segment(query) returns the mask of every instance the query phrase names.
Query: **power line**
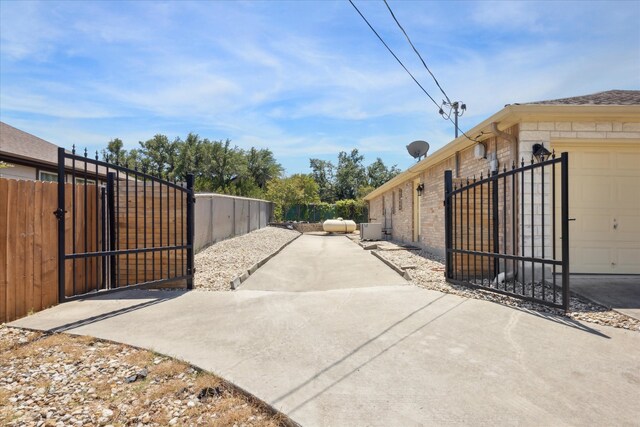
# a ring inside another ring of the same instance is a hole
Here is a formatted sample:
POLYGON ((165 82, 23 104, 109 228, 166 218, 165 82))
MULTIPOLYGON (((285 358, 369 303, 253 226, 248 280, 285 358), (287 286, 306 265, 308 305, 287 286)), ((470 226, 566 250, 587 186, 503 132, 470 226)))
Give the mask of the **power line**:
POLYGON ((451 104, 451 102, 448 96, 444 90, 439 83, 435 76, 429 68, 424 60, 412 42, 410 38, 405 30, 396 17, 394 13, 387 2, 387 0, 383 0, 386 6, 397 25, 405 36, 408 42, 411 46, 421 61, 423 65, 428 72, 431 76, 438 87, 447 100, 447 102, 451 104))
MULTIPOLYGON (((408 69, 378 33, 373 27, 362 13, 357 7, 352 0, 348 0, 349 2, 364 21, 381 42, 396 60, 409 75, 413 80, 428 97, 438 109, 441 112, 441 105, 436 102, 435 100, 408 69)), ((468 139, 475 142, 479 142, 477 140, 470 137, 463 131, 458 126, 451 118, 450 114, 446 117, 442 114, 443 118, 448 119, 455 127, 462 134, 468 139)), ((423 63, 438 85, 438 86, 448 100, 448 97, 424 62, 414 46, 414 50, 423 62, 423 63)), ((402 30, 402 28, 397 20, 396 21, 402 30)), ((389 7, 389 9, 393 16, 393 13, 389 7)), ((409 39, 409 44, 410 42, 413 48, 413 45, 409 39)))
POLYGON ((397 56, 393 51, 382 38, 369 22, 364 16, 353 2, 352 0, 349 0, 350 3, 365 22, 382 43, 392 55, 396 60, 411 77, 414 81, 420 88, 429 98, 433 102, 436 107, 440 108, 440 106, 435 100, 418 81, 397 56))
MULTIPOLYGON (((439 111, 443 118, 450 121, 454 126, 456 130, 456 138, 458 132, 462 133, 466 138, 477 142, 477 140, 473 139, 466 135, 466 133, 459 128, 457 122, 457 118, 463 114, 459 114, 458 113, 458 102, 453 103, 448 96, 433 73, 427 65, 425 61, 413 43, 405 30, 398 20, 390 6, 386 0, 383 0, 387 8, 397 25, 405 36, 408 42, 422 63, 424 67, 428 72, 446 99, 446 103, 444 100, 442 105, 449 105, 449 113, 445 114, 441 107, 439 111), (452 108, 455 109, 456 120, 455 121, 451 119, 451 112, 452 108)), ((462 104, 463 113, 466 108, 464 104, 462 104)))

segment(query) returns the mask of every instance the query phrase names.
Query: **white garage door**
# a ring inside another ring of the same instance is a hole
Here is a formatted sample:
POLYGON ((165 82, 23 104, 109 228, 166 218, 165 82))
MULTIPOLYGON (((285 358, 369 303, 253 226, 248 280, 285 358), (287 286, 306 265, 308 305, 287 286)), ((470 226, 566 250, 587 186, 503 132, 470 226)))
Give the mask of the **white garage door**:
POLYGON ((595 144, 591 141, 587 144, 569 144, 553 143, 556 152, 569 151, 569 197, 570 217, 576 219, 570 223, 570 260, 572 273, 640 274, 640 141, 622 144, 613 144, 603 141, 595 144))

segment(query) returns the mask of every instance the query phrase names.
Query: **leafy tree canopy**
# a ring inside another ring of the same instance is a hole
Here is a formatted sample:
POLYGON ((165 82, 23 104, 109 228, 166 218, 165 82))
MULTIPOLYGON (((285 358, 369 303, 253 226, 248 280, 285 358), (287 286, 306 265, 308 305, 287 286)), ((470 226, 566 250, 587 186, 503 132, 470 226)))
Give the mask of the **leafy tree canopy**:
POLYGON ((115 138, 108 143, 106 149, 102 151, 103 159, 133 169, 139 169, 168 180, 185 181, 188 173, 195 174, 195 187, 197 191, 207 191, 251 197, 264 197, 269 181, 280 177, 283 170, 269 149, 260 149, 253 147, 246 151, 236 146, 232 146, 230 140, 215 140, 203 139, 197 134, 189 133, 184 141, 179 137, 171 141, 166 135, 158 134, 148 140, 139 142, 139 149, 124 150, 122 140, 115 138))
POLYGON ((401 172, 395 164, 388 168, 380 157, 374 162, 365 168, 364 163, 364 155, 361 155, 357 149, 353 149, 350 153, 343 151, 338 154, 338 162, 336 167, 331 161, 310 158, 311 175, 318 185, 321 201, 332 203, 338 200, 360 199, 374 189, 382 185, 401 172))

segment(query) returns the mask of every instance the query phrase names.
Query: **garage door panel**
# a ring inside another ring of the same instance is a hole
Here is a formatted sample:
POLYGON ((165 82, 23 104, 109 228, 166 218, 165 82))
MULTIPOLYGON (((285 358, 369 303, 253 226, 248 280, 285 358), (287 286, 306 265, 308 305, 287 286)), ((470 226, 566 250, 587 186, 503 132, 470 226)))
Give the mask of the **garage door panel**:
POLYGON ((640 222, 638 219, 638 215, 626 215, 616 218, 618 225, 615 233, 621 241, 625 241, 636 242, 640 239, 640 222))
POLYGON ((583 239, 588 240, 607 238, 601 233, 610 233, 612 227, 611 225, 612 221, 610 215, 596 215, 585 213, 583 214, 575 213, 572 215, 576 217, 574 232, 580 232, 583 239))
POLYGON ((608 170, 612 167, 611 163, 612 159, 610 155, 603 155, 603 153, 595 152, 585 152, 580 154, 580 158, 579 162, 582 169, 585 170, 608 170))
POLYGON ((640 153, 630 152, 621 152, 613 154, 614 158, 614 162, 615 169, 619 172, 630 172, 635 173, 640 166, 640 153))
POLYGON ((570 143, 563 147, 561 141, 552 143, 556 152, 569 152, 569 188, 570 218, 576 218, 576 222, 570 222, 570 241, 571 271, 581 273, 640 274, 640 141, 624 144, 610 144, 607 140, 597 144, 593 141, 582 143, 570 143), (613 227, 617 222, 617 229, 613 227))
POLYGON ((638 267, 640 264, 640 248, 635 247, 623 248, 625 247, 616 249, 616 255, 617 263, 613 268, 617 273, 624 274, 633 274, 637 273, 638 267))
POLYGON ((603 248, 599 246, 598 242, 594 242, 593 246, 589 246, 589 243, 585 243, 585 245, 570 252, 570 260, 572 265, 585 265, 580 272, 588 272, 592 273, 600 271, 611 271, 611 259, 613 255, 613 250, 609 248, 603 248))
POLYGON ((575 179, 576 183, 569 188, 570 200, 574 208, 593 208, 600 209, 609 207, 608 204, 613 202, 617 195, 614 189, 614 183, 611 178, 587 177, 583 177, 579 179, 575 179), (593 192, 603 195, 598 198, 592 198, 593 192))

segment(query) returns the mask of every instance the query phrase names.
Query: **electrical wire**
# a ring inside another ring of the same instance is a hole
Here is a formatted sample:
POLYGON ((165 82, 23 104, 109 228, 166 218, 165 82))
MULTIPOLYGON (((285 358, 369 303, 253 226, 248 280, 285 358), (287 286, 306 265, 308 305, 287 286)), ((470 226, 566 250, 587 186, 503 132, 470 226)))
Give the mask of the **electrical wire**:
POLYGON ((402 67, 411 77, 414 81, 420 88, 429 98, 439 110, 440 106, 435 100, 418 81, 397 56, 373 27, 353 2, 352 0, 348 0, 349 2, 365 22, 382 43, 402 67))
MULTIPOLYGON (((428 97, 439 110, 441 109, 441 105, 437 103, 433 97, 428 92, 408 69, 369 22, 366 18, 354 3, 353 0, 348 0, 349 2, 364 21, 381 42, 396 60, 409 75, 413 80, 428 97)), ((445 119, 448 119, 461 134, 471 141, 478 142, 478 140, 470 137, 456 125, 449 114, 445 119)), ((449 99, 445 92, 442 89, 433 75, 431 74, 438 85, 438 86, 448 100, 449 99)), ((415 48, 414 49, 422 61, 422 58, 415 48)), ((402 30, 402 28, 396 19, 396 21, 402 30)), ((426 67, 426 63, 422 62, 426 67)), ((427 69, 431 73, 428 67, 427 69)))
POLYGON ((383 0, 386 6, 392 17, 398 26, 405 36, 408 42, 411 46, 421 61, 423 65, 428 72, 429 73, 440 90, 445 97, 447 102, 451 105, 451 102, 448 96, 440 84, 435 76, 429 68, 421 55, 416 48, 405 30, 396 17, 394 13, 387 2, 387 0, 383 0))

